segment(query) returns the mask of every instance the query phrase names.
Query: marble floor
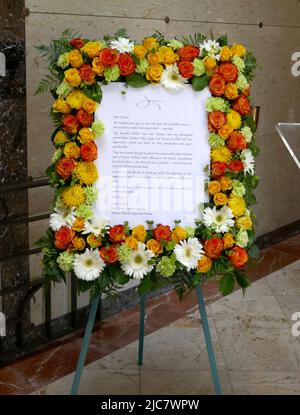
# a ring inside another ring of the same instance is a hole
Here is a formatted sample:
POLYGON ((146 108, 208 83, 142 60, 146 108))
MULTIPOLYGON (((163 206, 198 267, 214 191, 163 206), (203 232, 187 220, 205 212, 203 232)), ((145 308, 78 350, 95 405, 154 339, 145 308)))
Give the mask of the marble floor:
MULTIPOLYGON (((291 316, 294 312, 300 312, 300 259, 252 283, 244 298, 240 290, 224 298, 219 299, 207 305, 210 326, 224 395, 225 394, 300 394, 300 336, 294 337, 291 332, 292 323, 291 316)), ((137 355, 137 340, 88 364, 84 369, 79 394, 202 394, 214 394, 201 325, 197 309, 194 304, 182 317, 146 336, 145 341, 144 366, 139 368, 136 363, 137 355)), ((73 372, 37 390, 33 394, 46 395, 69 394, 74 374, 73 372)), ((152 318, 148 313, 147 318, 152 318)))

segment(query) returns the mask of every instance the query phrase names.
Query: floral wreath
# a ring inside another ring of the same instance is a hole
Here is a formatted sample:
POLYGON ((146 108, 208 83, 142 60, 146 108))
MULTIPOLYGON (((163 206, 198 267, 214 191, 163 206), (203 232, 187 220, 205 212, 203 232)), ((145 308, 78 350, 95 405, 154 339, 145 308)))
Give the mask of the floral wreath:
POLYGON ((258 250, 254 242, 255 236, 253 226, 255 216, 248 207, 256 202, 253 192, 258 183, 258 177, 254 173, 254 157, 259 154, 254 135, 256 126, 252 118, 249 91, 256 64, 255 56, 241 44, 228 45, 227 37, 223 36, 216 40, 212 40, 199 33, 179 40, 175 38, 167 40, 158 32, 137 44, 128 38, 123 28, 113 36, 107 36, 102 40, 91 41, 66 30, 58 40, 53 40, 49 46, 42 45, 37 47, 42 56, 48 55, 50 74, 40 82, 37 93, 50 90, 55 99, 50 112, 56 127, 51 139, 56 149, 50 166, 46 171, 50 184, 55 190, 54 209, 46 235, 37 242, 43 253, 43 269, 46 283, 65 281, 65 273, 72 271, 77 278, 79 292, 90 290, 92 297, 101 293, 112 294, 132 278, 140 280, 139 291, 140 295, 166 284, 173 283, 180 297, 199 284, 216 276, 220 291, 224 296, 232 291, 236 282, 243 290, 250 285, 244 270, 250 258, 257 258, 258 250), (121 81, 133 87, 143 87, 149 84, 160 84, 166 88, 176 90, 191 84, 195 90, 199 91, 208 86, 212 95, 206 102, 211 153, 210 179, 206 184, 210 200, 204 207, 202 214, 193 227, 182 227, 179 220, 172 229, 167 225, 147 222, 147 228, 143 224, 130 229, 127 222, 111 227, 104 219, 94 217, 93 205, 97 198, 97 189, 92 186, 99 176, 94 162, 97 157, 97 147, 94 141, 103 134, 105 126, 101 121, 94 121, 94 113, 102 98, 101 84, 121 81))

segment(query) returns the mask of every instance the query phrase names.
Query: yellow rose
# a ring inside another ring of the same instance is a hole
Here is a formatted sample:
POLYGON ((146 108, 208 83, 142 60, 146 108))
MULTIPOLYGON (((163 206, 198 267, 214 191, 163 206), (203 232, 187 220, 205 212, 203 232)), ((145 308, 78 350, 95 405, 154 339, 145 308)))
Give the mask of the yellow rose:
POLYGON ((210 181, 208 184, 208 191, 210 195, 214 195, 220 192, 221 188, 220 183, 218 181, 214 180, 215 181, 210 181))
POLYGON ((71 108, 78 110, 81 109, 85 95, 80 91, 73 91, 69 93, 66 99, 67 103, 69 104, 71 108))
POLYGON ((89 41, 91 42, 87 42, 82 48, 81 51, 87 54, 89 58, 91 58, 92 59, 96 57, 103 48, 104 47, 102 43, 99 41, 89 41))
POLYGON ((176 242, 177 243, 186 238, 187 234, 186 230, 183 228, 179 226, 176 226, 174 230, 172 232, 172 240, 176 242))
POLYGON ((132 229, 132 236, 136 239, 141 242, 144 242, 146 237, 146 230, 144 226, 142 225, 138 225, 132 229))
POLYGON ((246 55, 246 48, 241 44, 234 44, 231 48, 231 52, 233 56, 237 56, 242 57, 246 55))
POLYGON ((80 149, 75 142, 69 142, 65 145, 64 150, 64 155, 67 157, 71 157, 75 159, 78 159, 80 156, 80 149))
POLYGON ((147 52, 146 48, 142 45, 135 45, 134 49, 134 53, 139 59, 143 59, 145 56, 147 52))
POLYGON ((77 87, 79 86, 81 82, 81 78, 77 69, 76 68, 72 68, 67 70, 64 72, 65 77, 65 81, 71 85, 73 87, 77 87))
POLYGON ((224 140, 228 138, 229 136, 233 131, 233 129, 231 125, 227 123, 225 125, 218 130, 218 135, 219 133, 220 137, 224 139, 224 140))
POLYGON ((220 186, 221 186, 221 190, 224 192, 231 189, 232 187, 232 180, 227 176, 221 176, 219 180, 220 186))
POLYGON ((132 236, 127 236, 125 240, 125 244, 130 248, 134 250, 137 249, 138 245, 138 240, 132 236))
POLYGON ((220 59, 222 62, 229 61, 232 55, 231 49, 227 46, 223 46, 220 50, 220 59))
POLYGON ((228 200, 228 205, 232 212, 235 217, 241 216, 245 213, 246 207, 245 201, 243 197, 231 196, 228 200))
POLYGON ((83 101, 83 109, 90 114, 94 113, 96 109, 97 105, 97 102, 89 98, 85 97, 83 101))
POLYGON ((159 53, 160 52, 153 52, 148 55, 148 60, 151 65, 157 64, 161 62, 162 61, 161 56, 159 53))
POLYGON ((211 72, 213 71, 216 66, 216 62, 215 58, 208 56, 206 56, 203 60, 204 66, 205 64, 206 71, 211 72))
POLYGON ((198 262, 197 269, 198 272, 202 273, 206 273, 210 270, 212 266, 212 262, 211 258, 210 258, 205 255, 204 254, 198 262))
POLYGON ((71 112, 71 108, 70 107, 66 101, 60 98, 59 98, 53 103, 52 107, 54 112, 58 112, 60 113, 67 114, 71 112))
POLYGON ((224 94, 227 99, 232 100, 238 97, 238 88, 236 84, 232 83, 228 83, 226 86, 224 94))
POLYGON ((237 227, 238 228, 244 230, 251 230, 252 228, 252 221, 250 217, 251 216, 240 216, 242 217, 238 217, 235 222, 237 227))
POLYGON ((236 111, 231 109, 227 114, 227 123, 235 130, 240 128, 241 124, 241 118, 240 114, 236 111))
POLYGON ((79 217, 75 217, 75 221, 72 227, 73 229, 74 230, 79 232, 83 230, 84 228, 85 223, 83 218, 79 217))
POLYGON ((226 146, 222 146, 211 150, 211 158, 213 162, 223 162, 228 163, 231 159, 231 152, 226 146))
POLYGON ((55 136, 54 139, 54 144, 57 145, 63 145, 68 142, 70 141, 68 135, 62 131, 58 131, 55 136))
POLYGON ((219 206, 223 206, 227 202, 227 198, 226 194, 219 192, 221 193, 216 193, 214 196, 214 201, 215 205, 219 206))
POLYGON ((102 240, 101 236, 96 237, 93 233, 89 234, 87 238, 87 242, 91 247, 92 248, 96 248, 102 245, 102 240))
POLYGON ((73 50, 68 54, 69 64, 74 68, 79 68, 84 62, 81 54, 77 49, 73 50))
POLYGON ((86 244, 84 238, 80 237, 74 237, 72 241, 72 248, 69 250, 83 250, 85 248, 86 244))
POLYGON ((147 70, 146 75, 147 80, 151 81, 152 83, 159 82, 160 79, 162 75, 164 69, 162 65, 158 64, 153 64, 155 65, 150 65, 147 70))
POLYGON ((105 69, 102 63, 101 62, 99 57, 95 57, 92 62, 92 68, 95 73, 99 76, 103 76, 104 72, 104 68, 105 69))
POLYGON ((143 45, 147 51, 154 49, 156 49, 160 46, 159 45, 156 38, 150 37, 144 39, 143 45))
POLYGON ((151 239, 147 241, 146 245, 148 249, 152 251, 155 255, 158 255, 162 253, 163 252, 163 248, 160 242, 154 239, 151 239))
POLYGON ((233 235, 230 233, 225 233, 223 237, 223 241, 224 249, 226 249, 230 248, 234 245, 235 241, 233 235))
POLYGON ((165 46, 161 46, 158 51, 158 52, 160 56, 160 61, 165 64, 167 65, 174 64, 179 58, 179 56, 169 47, 165 46))
POLYGON ((82 145, 90 141, 95 139, 95 135, 92 130, 86 127, 82 128, 81 128, 79 132, 78 139, 82 145))

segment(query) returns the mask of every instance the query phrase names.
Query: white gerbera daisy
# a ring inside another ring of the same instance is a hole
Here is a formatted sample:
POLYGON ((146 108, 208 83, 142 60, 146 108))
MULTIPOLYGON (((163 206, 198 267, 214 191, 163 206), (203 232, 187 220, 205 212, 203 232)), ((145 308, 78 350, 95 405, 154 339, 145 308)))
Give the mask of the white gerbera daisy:
POLYGON ((246 174, 248 171, 252 176, 254 173, 255 163, 253 155, 251 151, 252 150, 246 149, 241 152, 241 159, 243 163, 244 167, 244 173, 246 174))
POLYGON ((177 90, 184 87, 184 85, 187 81, 187 79, 183 78, 180 74, 177 65, 166 65, 166 67, 164 71, 163 72, 160 82, 166 89, 175 90, 177 90))
POLYGON ((129 40, 129 39, 122 37, 120 37, 120 38, 112 40, 110 43, 110 47, 117 50, 122 53, 129 53, 133 51, 134 47, 134 43, 129 40))
POLYGON ((125 274, 131 276, 135 279, 141 279, 150 272, 152 271, 153 265, 148 263, 150 259, 155 255, 151 250, 146 249, 146 244, 139 242, 137 249, 133 251, 128 260, 123 262, 121 265, 121 267, 125 274))
POLYGON ((77 278, 82 280, 91 281, 97 279, 105 267, 105 263, 100 256, 98 250, 86 249, 83 254, 75 254, 74 259, 74 271, 77 278))
POLYGON ((208 56, 216 58, 218 60, 220 59, 220 55, 219 53, 220 49, 220 45, 217 41, 209 39, 209 40, 204 41, 199 45, 201 53, 201 57, 203 54, 203 50, 205 50, 207 52, 208 56))
POLYGON ((60 208, 56 207, 54 213, 50 214, 50 219, 49 224, 52 230, 54 231, 58 231, 61 227, 65 226, 66 227, 71 228, 75 221, 74 208, 60 208))
POLYGON ((208 207, 204 209, 203 216, 203 221, 206 227, 213 229, 217 232, 221 232, 223 233, 228 232, 229 228, 234 225, 233 214, 230 208, 224 205, 221 209, 217 209, 215 205, 213 208, 208 207))
POLYGON ((191 237, 186 240, 180 241, 180 244, 175 245, 174 252, 178 261, 185 266, 186 266, 188 271, 197 267, 198 261, 202 257, 203 253, 202 245, 196 237, 191 237))
POLYGON ((93 217, 90 221, 86 221, 85 224, 84 229, 82 233, 85 234, 93 233, 95 236, 99 236, 105 228, 108 225, 109 221, 107 218, 103 218, 93 217))

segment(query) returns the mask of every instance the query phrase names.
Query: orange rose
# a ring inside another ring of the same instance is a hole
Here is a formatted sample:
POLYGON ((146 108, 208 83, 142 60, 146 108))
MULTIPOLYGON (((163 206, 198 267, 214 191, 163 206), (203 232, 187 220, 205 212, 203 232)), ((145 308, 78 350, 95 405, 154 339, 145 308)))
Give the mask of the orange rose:
POLYGON ((232 234, 230 233, 226 233, 223 235, 223 239, 224 249, 226 249, 230 248, 234 245, 235 241, 232 234))
POLYGON ((222 176, 219 178, 219 182, 221 186, 221 190, 224 192, 231 189, 232 187, 232 182, 230 178, 226 176, 222 176))
POLYGON ((76 165, 76 163, 74 159, 73 158, 63 157, 56 163, 55 169, 58 175, 64 179, 66 179, 70 177, 75 169, 76 165))
POLYGON ((90 114, 93 114, 95 112, 97 105, 97 103, 93 100, 89 98, 85 98, 83 101, 82 108, 87 112, 90 114))
POLYGON ((226 83, 223 77, 217 74, 216 74, 214 75, 213 75, 209 83, 209 87, 212 94, 212 95, 217 96, 221 96, 224 94, 226 86, 226 83))
POLYGON ((134 48, 134 53, 139 59, 143 59, 145 56, 147 52, 146 48, 142 45, 135 45, 134 48))
POLYGON ((72 251, 77 250, 79 251, 84 249, 86 245, 84 238, 75 236, 72 240, 72 243, 69 245, 68 250, 68 251, 72 251))
POLYGON ((87 84, 91 85, 91 84, 95 83, 95 77, 96 75, 92 68, 89 64, 83 64, 79 69, 79 74, 82 80, 84 80, 87 84))
POLYGON ((103 76, 104 72, 104 66, 101 62, 99 57, 95 57, 92 62, 92 68, 95 73, 99 76, 103 76))
POLYGON ((232 171, 237 173, 243 170, 244 168, 244 166, 241 160, 232 160, 228 165, 229 169, 232 171))
POLYGON ((85 223, 83 218, 79 217, 77 217, 76 216, 75 221, 72 227, 73 229, 74 230, 79 232, 83 230, 84 228, 85 223))
POLYGON ((162 58, 159 52, 156 51, 156 52, 149 53, 147 58, 148 58, 149 63, 153 65, 156 64, 157 64, 161 62, 162 58))
POLYGON ((204 254, 198 262, 197 269, 198 272, 202 273, 206 273, 211 269, 212 265, 212 259, 205 255, 204 254))
POLYGON ((75 232, 71 229, 67 227, 64 226, 57 231, 55 233, 55 237, 54 235, 55 240, 54 243, 56 247, 57 248, 63 250, 67 249, 71 243, 75 235, 75 232))
POLYGON ((68 57, 69 63, 72 67, 77 68, 78 68, 84 63, 83 58, 80 52, 78 52, 80 51, 75 49, 70 52, 69 51, 68 57))
POLYGON ((117 64, 118 63, 119 55, 118 51, 113 49, 107 48, 105 48, 101 50, 99 54, 100 61, 104 67, 111 67, 117 64))
POLYGON ((94 115, 90 114, 82 109, 81 109, 77 112, 76 117, 77 121, 84 127, 90 127, 93 121, 93 116, 94 115))
POLYGON ((178 63, 179 74, 180 73, 182 77, 187 78, 192 78, 193 76, 194 67, 192 63, 190 61, 186 60, 183 60, 178 63))
POLYGON ((156 240, 160 241, 164 240, 166 241, 170 241, 171 239, 171 231, 170 226, 167 225, 165 226, 161 224, 159 224, 153 231, 154 236, 156 240))
POLYGON ((179 55, 182 60, 186 60, 191 61, 199 55, 200 49, 197 47, 192 45, 188 45, 183 47, 178 50, 179 55))
POLYGON ((93 233, 89 234, 87 238, 87 242, 92 248, 96 248, 102 245, 102 240, 101 236, 96 237, 93 233))
POLYGON ((111 227, 108 232, 109 240, 114 243, 120 243, 124 242, 126 237, 125 232, 124 226, 122 225, 116 225, 112 227, 111 227))
POLYGON ((247 97, 244 94, 242 95, 234 101, 233 106, 232 108, 243 116, 249 114, 251 111, 251 106, 249 102, 247 97))
POLYGON ((72 39, 69 43, 71 46, 77 49, 81 49, 84 45, 84 43, 83 39, 79 38, 76 38, 72 39))
POLYGON ((130 248, 134 250, 136 250, 138 248, 138 244, 139 242, 136 238, 131 235, 132 236, 127 236, 125 240, 125 244, 130 248))
POLYGON ((78 131, 80 126, 76 116, 70 114, 63 116, 63 123, 65 131, 66 131, 70 134, 76 134, 78 131))
POLYGON ((230 62, 225 62, 227 63, 221 63, 219 69, 219 74, 224 78, 226 82, 234 82, 237 80, 238 76, 238 68, 234 64, 230 62))
POLYGON ((224 193, 220 192, 214 195, 214 201, 215 205, 219 206, 223 206, 227 201, 227 197, 224 193))
POLYGON ((247 251, 243 248, 238 246, 235 246, 229 253, 228 255, 230 260, 234 267, 239 268, 241 268, 245 266, 248 261, 248 255, 247 251))
POLYGON ((163 252, 163 248, 161 244, 158 240, 154 239, 151 239, 147 241, 146 245, 148 249, 152 251, 155 255, 158 255, 162 253, 163 252))
POLYGON ((220 192, 221 188, 220 183, 218 181, 214 180, 208 183, 208 191, 210 195, 214 195, 220 192))
POLYGON ((243 135, 237 131, 235 131, 231 133, 227 141, 226 142, 227 147, 232 151, 237 151, 241 150, 246 149, 247 145, 247 144, 243 135))
POLYGON ((238 87, 233 83, 228 83, 226 86, 224 95, 227 99, 232 100, 238 97, 238 87))
POLYGON ((208 124, 210 131, 215 132, 216 132, 226 124, 227 119, 226 114, 221 111, 217 110, 215 111, 209 112, 208 117, 208 124))
POLYGON ((218 238, 211 238, 213 239, 206 240, 204 243, 204 250, 207 256, 213 259, 216 259, 221 256, 223 248, 224 248, 222 239, 218 238))
POLYGON ((211 172, 212 178, 217 178, 224 175, 227 165, 226 163, 222 162, 213 162, 211 166, 211 172))
POLYGON ((93 161, 97 159, 98 155, 98 151, 97 146, 94 141, 90 141, 90 142, 83 144, 80 149, 81 157, 84 161, 93 161))
POLYGON ((127 53, 120 53, 118 63, 121 73, 122 76, 128 76, 134 73, 136 66, 134 61, 131 56, 127 53))
POLYGON ((109 264, 116 263, 114 262, 118 261, 118 254, 117 250, 114 246, 110 245, 112 246, 106 246, 101 248, 100 251, 100 256, 104 261, 105 263, 109 264))
POLYGON ((220 138, 227 139, 229 136, 233 131, 233 127, 229 124, 225 124, 223 127, 218 130, 218 134, 222 137, 220 138))

